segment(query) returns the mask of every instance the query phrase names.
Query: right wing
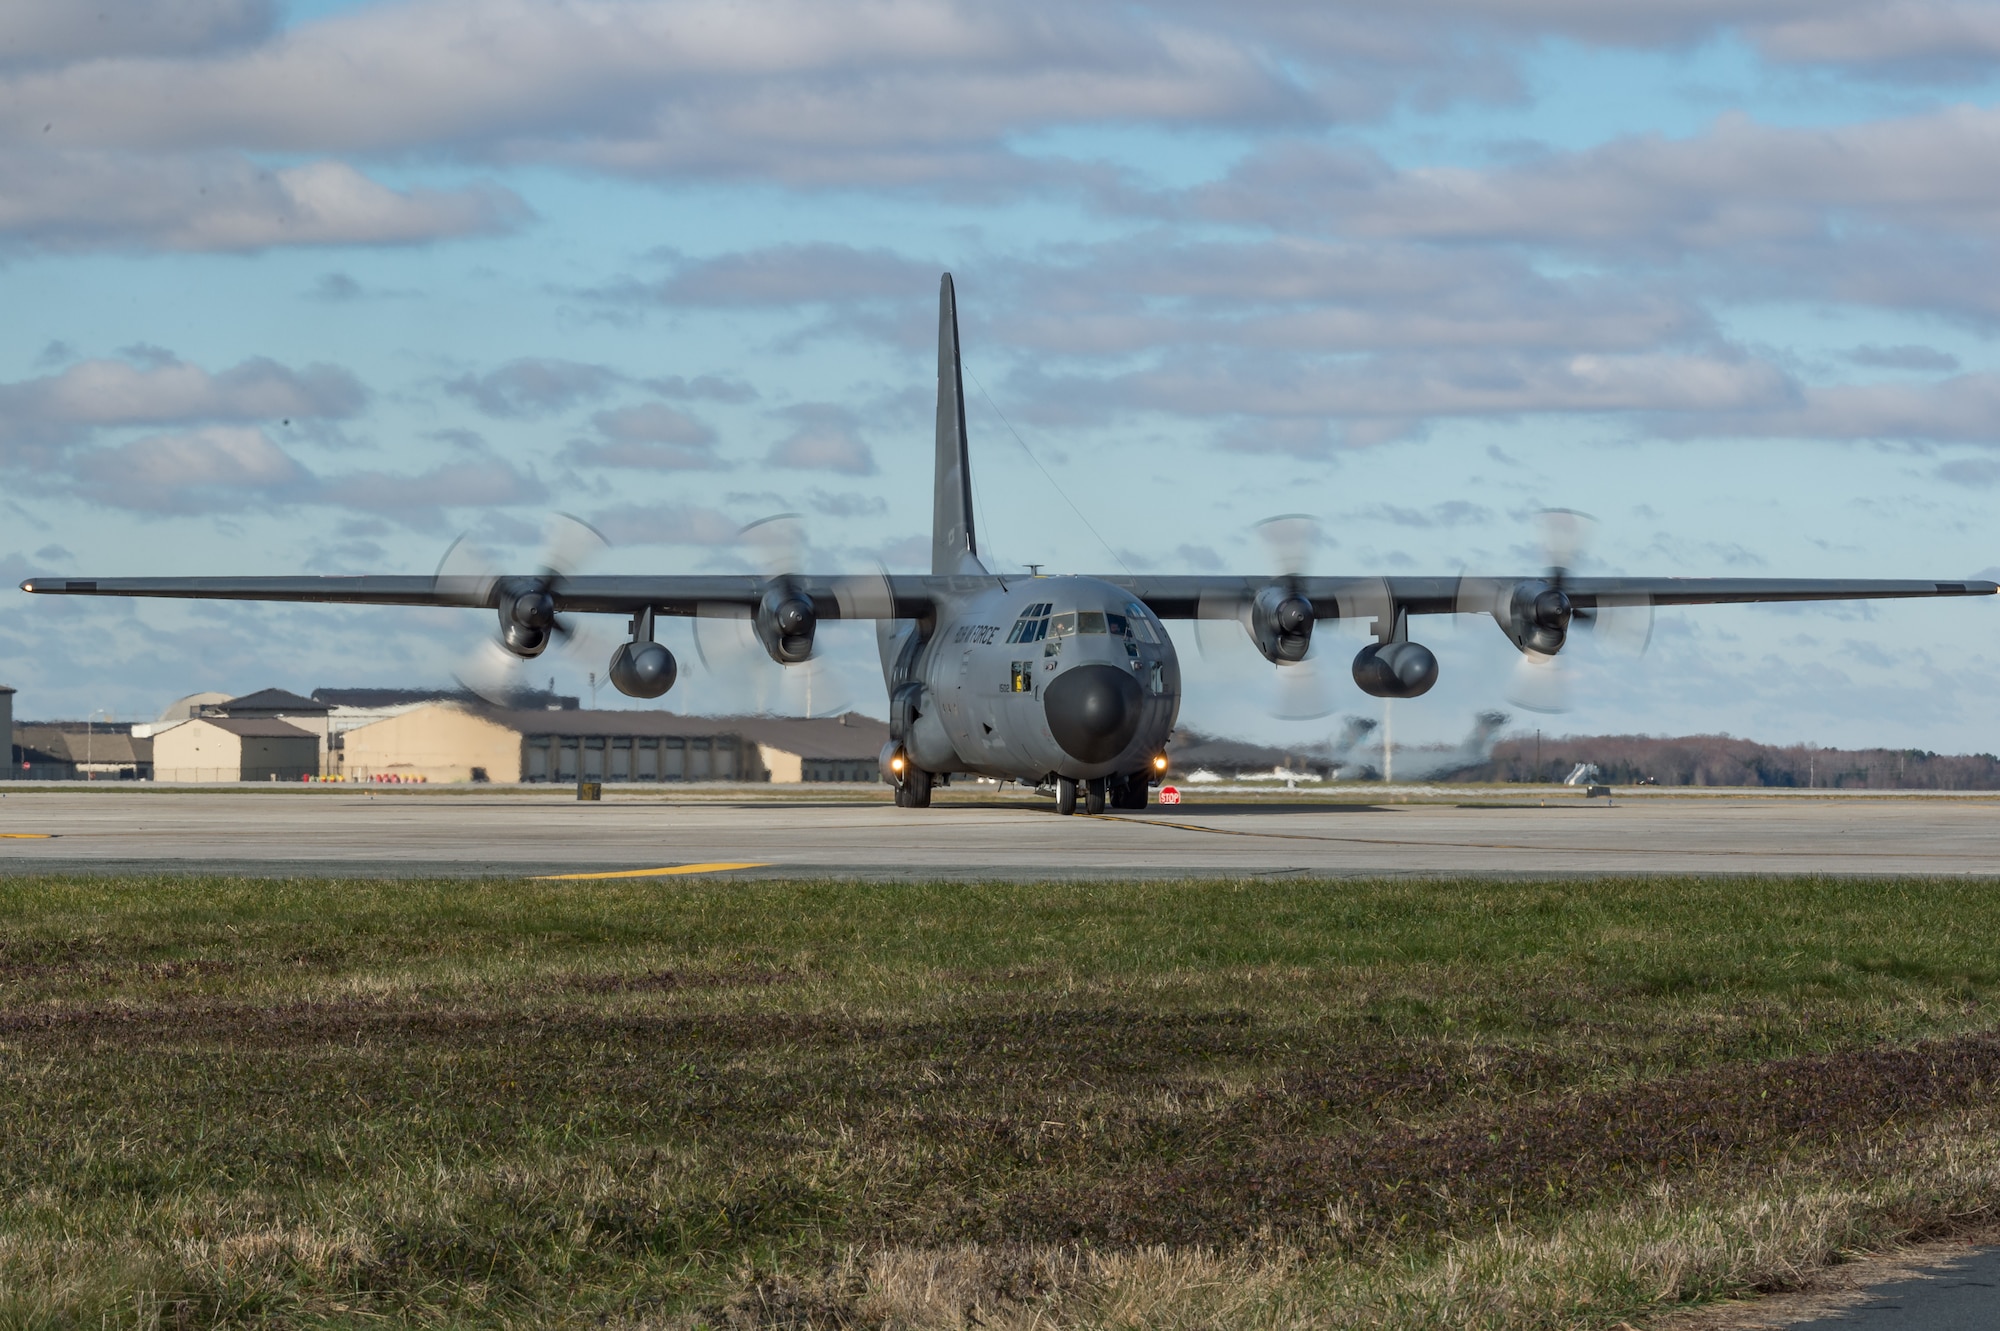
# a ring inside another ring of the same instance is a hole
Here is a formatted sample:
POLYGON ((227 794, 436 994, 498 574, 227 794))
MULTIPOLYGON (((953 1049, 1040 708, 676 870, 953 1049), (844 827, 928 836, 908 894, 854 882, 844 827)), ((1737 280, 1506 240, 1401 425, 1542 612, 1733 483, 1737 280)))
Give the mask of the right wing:
MULTIPOLYGON (((1483 613, 1504 602, 1521 584, 1540 580, 1540 574, 1519 576, 1307 577, 1288 580, 1252 576, 1108 576, 1104 580, 1126 588, 1161 618, 1235 618, 1243 604, 1276 582, 1285 581, 1311 601, 1317 618, 1375 616, 1391 605, 1409 614, 1483 613)), ((2000 583, 1975 580, 1793 579, 1572 577, 1563 579, 1562 589, 1574 606, 1587 610, 1606 604, 1684 605, 1979 596, 2000 593, 2000 583)))

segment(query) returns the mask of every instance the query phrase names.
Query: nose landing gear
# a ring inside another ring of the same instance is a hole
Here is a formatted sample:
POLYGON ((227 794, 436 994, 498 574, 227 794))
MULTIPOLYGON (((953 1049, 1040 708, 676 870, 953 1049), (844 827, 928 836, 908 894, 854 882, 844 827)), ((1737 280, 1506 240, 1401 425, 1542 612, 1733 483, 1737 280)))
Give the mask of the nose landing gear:
POLYGON ((1059 776, 1055 778, 1056 811, 1063 816, 1073 815, 1077 811, 1080 787, 1084 812, 1093 815, 1101 814, 1109 807, 1129 807, 1130 794, 1123 784, 1115 784, 1104 778, 1090 778, 1080 783, 1074 778, 1059 776))
POLYGON ((1106 781, 1102 778, 1089 778, 1085 784, 1085 811, 1091 815, 1098 815, 1104 812, 1106 805, 1106 781))

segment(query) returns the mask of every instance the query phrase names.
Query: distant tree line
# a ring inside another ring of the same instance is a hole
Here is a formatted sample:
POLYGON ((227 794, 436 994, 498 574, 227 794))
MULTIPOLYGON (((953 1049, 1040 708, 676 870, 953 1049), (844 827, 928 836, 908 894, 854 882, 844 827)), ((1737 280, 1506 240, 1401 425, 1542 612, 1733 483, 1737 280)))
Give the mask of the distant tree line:
POLYGON ((1991 754, 1945 755, 1919 749, 1829 749, 1811 745, 1773 746, 1723 735, 1664 737, 1617 735, 1613 736, 1515 737, 1497 743, 1488 762, 1459 769, 1443 779, 1473 782, 1545 782, 1562 780, 1580 763, 1594 764, 1600 771, 1595 780, 1613 785, 1654 784, 1680 786, 1967 790, 2000 789, 2000 759, 1991 754))

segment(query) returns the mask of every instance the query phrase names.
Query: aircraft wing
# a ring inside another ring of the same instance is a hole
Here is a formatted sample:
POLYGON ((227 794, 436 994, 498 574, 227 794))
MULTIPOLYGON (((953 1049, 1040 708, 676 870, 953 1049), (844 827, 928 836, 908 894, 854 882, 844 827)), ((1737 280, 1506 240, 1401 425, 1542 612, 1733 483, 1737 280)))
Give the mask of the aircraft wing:
MULTIPOLYGON (((2000 593, 2000 584, 1991 581, 1953 580, 1567 577, 1561 586, 1573 605, 1586 610, 1609 604, 1683 605, 1972 596, 2000 593)), ((1483 613, 1523 583, 1541 575, 1520 576, 1304 577, 1290 583, 1311 600, 1318 618, 1376 616, 1392 604, 1411 614, 1483 613)), ((1111 577, 1104 579, 1131 591, 1161 618, 1235 618, 1244 602, 1274 582, 1270 577, 1205 576, 1111 577)))
MULTIPOLYGON (((27 578, 21 590, 41 594, 494 608, 504 585, 533 585, 539 574, 504 577, 352 576, 137 578, 27 578)), ((1681 605, 1994 595, 2000 586, 1993 581, 1955 580, 1574 577, 1562 585, 1574 606, 1587 609, 1603 604, 1681 605)), ((561 578, 551 588, 559 609, 568 612, 634 613, 648 606, 665 616, 727 615, 755 605, 777 582, 747 575, 606 575, 561 578)), ((1293 580, 1321 618, 1375 616, 1391 603, 1411 614, 1483 612, 1528 576, 1308 577, 1293 580)), ((930 611, 936 595, 1028 580, 1003 577, 863 574, 789 579, 789 587, 809 593, 823 618, 874 619, 916 618, 930 611)), ((1243 602, 1274 582, 1270 576, 1122 576, 1102 579, 1126 589, 1163 619, 1234 618, 1243 602)))
MULTIPOLYGON (((317 576, 146 578, 29 578, 19 585, 28 593, 128 597, 493 608, 507 586, 525 588, 539 583, 543 575, 523 574, 495 577, 441 576, 317 576)), ((644 576, 562 576, 549 586, 560 612, 635 613, 649 606, 658 614, 672 616, 727 616, 755 606, 777 583, 770 579, 740 575, 644 576)), ((797 578, 784 585, 810 594, 821 618, 879 619, 912 618, 930 612, 932 584, 964 581, 960 579, 867 574, 797 578)))

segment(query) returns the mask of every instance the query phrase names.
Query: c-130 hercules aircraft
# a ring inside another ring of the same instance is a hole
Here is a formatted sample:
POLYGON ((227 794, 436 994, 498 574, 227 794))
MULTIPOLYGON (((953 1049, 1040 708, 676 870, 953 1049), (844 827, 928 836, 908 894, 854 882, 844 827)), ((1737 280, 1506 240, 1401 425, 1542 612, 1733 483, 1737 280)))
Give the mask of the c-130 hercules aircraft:
POLYGON ((1525 576, 1315 577, 1292 572, 1238 576, 1019 576, 992 572, 981 562, 975 537, 953 280, 941 280, 932 565, 929 575, 573 576, 555 568, 520 575, 188 578, 29 578, 20 585, 27 593, 473 607, 498 613, 498 645, 517 658, 537 657, 577 612, 630 615, 630 638, 612 654, 608 678, 627 696, 656 699, 673 687, 678 663, 652 635, 656 615, 747 620, 764 652, 783 666, 810 659, 820 620, 875 620, 892 722, 880 769, 902 807, 928 807, 933 786, 967 773, 1053 789, 1059 813, 1074 813, 1081 792, 1086 811, 1142 808, 1167 765, 1164 750, 1179 710, 1181 683, 1176 651, 1163 619, 1237 620, 1262 656, 1281 669, 1303 663, 1320 620, 1365 617, 1375 638, 1353 660, 1353 679, 1370 696, 1398 699, 1420 697, 1439 676, 1436 656, 1407 635, 1412 615, 1487 613, 1524 656, 1547 660, 1563 649, 1572 624, 1617 607, 1989 595, 2000 587, 1985 581, 1805 580, 1572 577, 1562 568, 1525 576))

